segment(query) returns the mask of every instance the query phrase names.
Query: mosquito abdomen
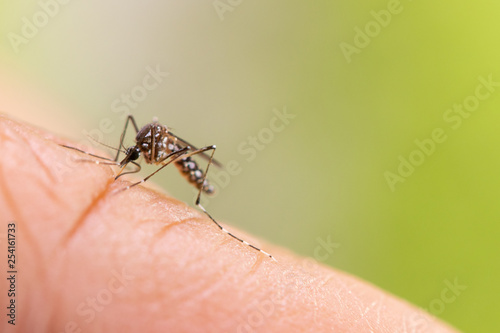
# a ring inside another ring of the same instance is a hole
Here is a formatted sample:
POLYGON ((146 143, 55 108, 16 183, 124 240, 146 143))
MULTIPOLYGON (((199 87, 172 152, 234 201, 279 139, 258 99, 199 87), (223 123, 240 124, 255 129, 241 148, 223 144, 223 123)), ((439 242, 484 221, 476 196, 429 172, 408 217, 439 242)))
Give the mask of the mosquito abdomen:
POLYGON ((204 173, 199 167, 197 163, 190 157, 188 157, 175 162, 176 166, 182 174, 186 177, 189 182, 197 188, 202 190, 205 194, 210 194, 214 193, 214 187, 205 178, 204 182, 204 173))

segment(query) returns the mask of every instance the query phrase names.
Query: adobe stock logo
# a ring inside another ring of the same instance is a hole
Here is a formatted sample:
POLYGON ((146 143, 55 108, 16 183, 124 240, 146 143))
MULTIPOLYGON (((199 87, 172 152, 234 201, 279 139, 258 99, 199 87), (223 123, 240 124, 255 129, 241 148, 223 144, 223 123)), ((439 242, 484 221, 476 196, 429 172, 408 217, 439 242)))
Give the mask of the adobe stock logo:
POLYGON ((111 107, 112 112, 116 113, 120 113, 120 118, 124 120, 131 114, 131 110, 136 109, 140 103, 144 101, 152 91, 156 90, 170 73, 162 70, 158 63, 155 68, 148 66, 145 69, 146 73, 143 77, 140 84, 135 85, 128 93, 122 93, 119 98, 117 98, 112 102, 111 107))
MULTIPOLYGON (((216 197, 220 191, 228 186, 231 182, 232 177, 236 176, 242 173, 246 164, 255 160, 261 151, 265 149, 274 141, 276 137, 288 127, 296 116, 288 111, 286 105, 280 110, 275 107, 272 111, 272 116, 266 126, 259 129, 255 135, 250 135, 244 140, 238 144, 236 149, 240 156, 245 156, 245 162, 240 160, 230 160, 225 163, 225 168, 218 170, 215 168, 211 169, 207 177, 216 190, 210 197, 212 199, 216 197)), ((201 198, 203 207, 209 206, 209 197, 203 195, 201 198)), ((196 199, 199 190, 193 187, 193 193, 196 199)))
POLYGON ((127 287, 134 281, 136 277, 128 271, 126 267, 122 267, 121 271, 118 271, 112 268, 111 273, 112 277, 110 277, 105 285, 97 292, 89 295, 77 305, 75 312, 77 316, 76 320, 71 320, 65 323, 63 330, 59 330, 60 333, 81 333, 85 331, 86 326, 90 324, 99 316, 105 316, 105 314, 101 314, 113 301, 120 293, 124 292, 127 287))
POLYGON ((15 52, 15 53, 19 53, 19 47, 23 44, 28 44, 28 42, 37 36, 41 29, 43 29, 49 22, 53 18, 60 12, 60 6, 69 3, 69 0, 46 0, 44 1, 39 1, 38 4, 40 8, 29 18, 24 15, 21 19, 22 24, 20 29, 21 35, 10 31, 7 35, 11 45, 15 52))
MULTIPOLYGON (((138 108, 143 101, 155 90, 159 88, 169 74, 161 69, 159 63, 155 66, 145 66, 145 73, 140 81, 130 89, 120 94, 120 96, 114 99, 111 104, 111 111, 118 114, 121 119, 125 120, 132 110, 138 108)), ((80 149, 90 152, 92 146, 100 147, 99 143, 103 143, 105 138, 105 134, 110 134, 117 128, 111 118, 104 117, 99 121, 98 126, 90 130, 83 129, 82 134, 88 138, 79 142, 80 149)), ((63 180, 63 175, 80 166, 78 162, 71 159, 70 155, 66 155, 66 159, 63 163, 55 161, 54 171, 59 183, 63 180)))
POLYGON ((225 17, 224 17, 226 12, 232 12, 244 1, 242 0, 215 0, 213 3, 214 8, 221 21, 224 21, 225 17))
MULTIPOLYGON (((398 156, 398 165, 395 172, 387 171, 384 172, 384 177, 391 191, 394 192, 398 183, 403 183, 438 150, 439 145, 445 142, 448 138, 450 131, 443 127, 437 127, 432 130, 429 137, 421 139, 414 139, 415 148, 410 153, 405 156, 401 155, 398 156)), ((462 125, 464 120, 470 118, 481 105, 483 103, 492 96, 495 91, 500 87, 500 81, 494 81, 490 73, 486 78, 480 75, 477 79, 479 83, 475 86, 474 93, 464 98, 461 103, 456 103, 451 107, 444 111, 442 117, 445 122, 454 131, 458 130, 462 125)))
POLYGON ((378 36, 384 28, 388 27, 394 16, 399 14, 403 11, 403 7, 399 0, 389 0, 386 5, 386 9, 382 9, 377 11, 373 10, 369 12, 373 19, 367 22, 362 29, 357 26, 353 29, 355 33, 352 44, 345 42, 341 42, 339 46, 343 54, 346 59, 347 63, 351 63, 354 54, 360 54, 362 50, 369 46, 372 40, 378 36))
MULTIPOLYGON (((460 284, 457 277, 455 277, 452 283, 449 279, 444 280, 445 287, 441 289, 439 296, 433 299, 428 303, 428 307, 423 309, 435 316, 442 314, 452 303, 456 302, 459 296, 468 288, 467 285, 460 284)), ((414 311, 408 319, 405 327, 398 330, 394 333, 421 332, 429 332, 431 324, 428 320, 428 316, 424 316, 420 313, 414 311)))

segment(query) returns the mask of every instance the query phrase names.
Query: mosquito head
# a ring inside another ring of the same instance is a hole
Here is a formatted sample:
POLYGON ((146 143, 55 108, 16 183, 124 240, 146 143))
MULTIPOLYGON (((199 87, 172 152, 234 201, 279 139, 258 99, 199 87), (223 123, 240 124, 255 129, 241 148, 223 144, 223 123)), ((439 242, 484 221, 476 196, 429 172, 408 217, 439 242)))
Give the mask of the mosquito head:
POLYGON ((123 166, 132 161, 133 161, 137 160, 140 156, 141 151, 140 151, 139 147, 135 146, 131 146, 125 150, 125 154, 126 154, 125 158, 120 162, 120 166, 123 166))

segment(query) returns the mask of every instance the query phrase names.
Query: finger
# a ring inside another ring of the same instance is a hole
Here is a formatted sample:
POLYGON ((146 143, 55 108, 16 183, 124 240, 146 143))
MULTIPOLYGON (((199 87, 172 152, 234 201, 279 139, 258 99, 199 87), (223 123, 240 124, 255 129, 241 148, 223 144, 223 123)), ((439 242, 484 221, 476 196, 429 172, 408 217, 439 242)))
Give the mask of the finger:
MULTIPOLYGON (((116 190, 130 183, 115 180, 112 167, 89 163, 74 163, 81 153, 60 147, 61 140, 0 115, 0 221, 4 225, 13 220, 17 228, 18 277, 16 288, 17 320, 15 328, 3 320, 0 326, 4 332, 310 332, 456 332, 451 328, 412 306, 356 278, 295 256, 284 250, 262 246, 278 258, 278 263, 229 237, 202 214, 178 201, 140 186, 115 194, 116 190)), ((237 231, 233 231, 254 244, 259 242, 237 231)), ((7 287, 7 281, 0 278, 2 291, 7 287)), ((6 293, 2 292, 2 304, 6 304, 6 293)))

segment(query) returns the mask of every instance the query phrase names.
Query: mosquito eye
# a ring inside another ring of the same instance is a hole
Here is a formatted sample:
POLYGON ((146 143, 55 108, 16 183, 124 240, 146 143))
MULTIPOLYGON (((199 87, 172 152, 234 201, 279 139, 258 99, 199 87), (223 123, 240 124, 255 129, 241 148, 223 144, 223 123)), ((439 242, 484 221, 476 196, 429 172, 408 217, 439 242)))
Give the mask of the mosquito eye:
POLYGON ((131 152, 129 159, 132 160, 137 160, 139 157, 139 151, 135 149, 131 152))

